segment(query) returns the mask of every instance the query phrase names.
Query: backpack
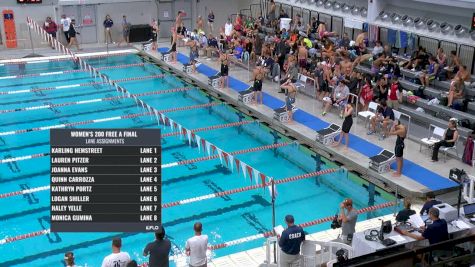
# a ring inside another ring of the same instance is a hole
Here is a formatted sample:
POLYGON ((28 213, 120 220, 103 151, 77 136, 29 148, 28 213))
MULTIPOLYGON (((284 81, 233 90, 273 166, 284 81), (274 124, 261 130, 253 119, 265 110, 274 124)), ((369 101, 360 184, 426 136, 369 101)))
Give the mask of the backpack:
POLYGON ((470 128, 471 126, 471 124, 469 120, 467 119, 462 119, 458 121, 458 124, 462 127, 466 128, 470 128))
POLYGON ((474 145, 474 139, 470 136, 468 136, 467 139, 463 154, 462 161, 467 164, 472 165, 474 145))

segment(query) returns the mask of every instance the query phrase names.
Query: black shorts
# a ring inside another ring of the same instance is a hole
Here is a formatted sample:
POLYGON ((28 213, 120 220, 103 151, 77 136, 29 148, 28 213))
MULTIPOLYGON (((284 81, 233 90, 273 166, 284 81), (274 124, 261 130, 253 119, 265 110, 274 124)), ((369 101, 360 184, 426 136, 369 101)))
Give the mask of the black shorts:
POLYGON ((51 32, 53 33, 49 33, 52 37, 56 38, 56 32, 51 32))
POLYGON ((156 32, 152 33, 152 41, 155 42, 157 41, 157 36, 158 36, 156 32))
POLYGON ((221 65, 221 76, 228 76, 229 68, 227 65, 221 65))
POLYGON ((404 143, 399 143, 401 144, 396 144, 395 149, 395 156, 399 158, 402 158, 403 156, 403 151, 405 146, 404 143))

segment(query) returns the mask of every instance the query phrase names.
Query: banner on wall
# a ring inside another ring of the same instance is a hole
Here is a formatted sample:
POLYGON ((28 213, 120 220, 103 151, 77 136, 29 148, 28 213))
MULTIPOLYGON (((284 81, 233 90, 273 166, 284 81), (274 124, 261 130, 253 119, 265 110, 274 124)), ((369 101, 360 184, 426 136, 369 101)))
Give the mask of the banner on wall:
POLYGON ((361 29, 363 28, 363 22, 349 18, 344 18, 344 27, 350 28, 361 29))
POLYGON ((289 18, 281 18, 280 21, 280 30, 284 29, 285 28, 286 30, 290 30, 290 25, 291 19, 289 18))

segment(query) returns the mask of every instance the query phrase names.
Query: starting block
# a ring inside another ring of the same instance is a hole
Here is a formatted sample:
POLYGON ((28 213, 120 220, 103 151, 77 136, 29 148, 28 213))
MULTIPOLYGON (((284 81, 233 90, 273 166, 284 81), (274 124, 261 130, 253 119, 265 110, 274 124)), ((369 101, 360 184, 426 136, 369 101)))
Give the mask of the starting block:
POLYGON ((142 43, 142 49, 145 51, 150 51, 150 50, 152 46, 152 42, 145 42, 147 43, 142 43))
POLYGON ((188 63, 187 63, 183 65, 183 71, 188 74, 191 74, 193 70, 193 65, 188 63))
POLYGON ((316 131, 317 134, 316 141, 321 143, 324 145, 330 145, 334 143, 334 141, 335 137, 341 133, 341 129, 340 125, 332 124, 326 128, 316 131))
MULTIPOLYGON (((281 107, 281 108, 274 109, 274 119, 275 119, 282 123, 288 122, 290 120, 290 116, 288 111, 287 111, 285 107, 281 107)), ((298 109, 294 106, 292 106, 292 113, 295 113, 297 110, 298 109)))
POLYGON ((382 173, 389 172, 390 168, 390 166, 394 161, 395 163, 395 155, 393 152, 386 150, 382 150, 379 154, 374 156, 370 157, 370 161, 369 168, 380 173, 382 173))
POLYGON ((213 89, 217 89, 221 87, 221 81, 220 79, 221 77, 220 73, 216 73, 218 74, 209 77, 208 83, 213 89))
POLYGON ((241 91, 239 93, 238 97, 238 101, 242 102, 245 104, 251 104, 253 99, 254 91, 253 92, 253 87, 249 87, 247 90, 241 91))
POLYGON ((161 60, 163 60, 164 62, 168 62, 167 63, 171 61, 171 53, 167 52, 165 52, 161 54, 161 60))

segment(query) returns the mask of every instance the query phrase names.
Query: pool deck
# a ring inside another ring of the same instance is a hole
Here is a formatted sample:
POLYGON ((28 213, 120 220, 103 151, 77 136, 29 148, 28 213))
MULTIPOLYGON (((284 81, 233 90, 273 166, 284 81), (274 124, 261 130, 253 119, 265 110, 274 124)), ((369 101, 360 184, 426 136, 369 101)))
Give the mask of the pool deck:
MULTIPOLYGON (((264 105, 247 105, 237 102, 238 91, 230 89, 216 91, 208 86, 208 77, 200 73, 188 75, 182 72, 182 63, 168 64, 160 61, 159 53, 152 51, 145 54, 160 62, 161 65, 174 70, 178 75, 183 76, 187 80, 205 89, 212 95, 224 100, 244 112, 290 136, 297 138, 301 144, 306 145, 324 156, 341 163, 351 170, 355 170, 366 179, 387 190, 394 192, 397 188, 399 195, 419 197, 432 190, 428 187, 408 177, 393 178, 390 174, 381 175, 368 170, 368 157, 350 148, 348 152, 343 152, 342 148, 323 147, 315 142, 315 131, 307 126, 297 122, 290 124, 283 124, 273 120, 273 109, 264 105)), ((445 163, 441 162, 435 163, 430 162, 428 154, 419 153, 419 144, 411 140, 406 140, 405 158, 430 170, 444 177, 448 177, 448 170, 455 167, 464 169, 473 172, 471 168, 457 160, 451 158, 445 163)), ((262 266, 265 260, 265 247, 257 248, 213 259, 207 266, 262 266)), ((322 109, 322 103, 303 95, 298 95, 296 104, 298 108, 318 118, 322 109)), ((389 150, 393 150, 394 142, 391 138, 381 141, 376 136, 367 136, 365 127, 355 124, 352 129, 352 133, 372 143, 389 150)), ((328 241, 336 239, 340 231, 331 229, 307 235, 308 240, 328 241)), ((356 223, 356 230, 360 231, 380 226, 380 219, 394 220, 394 216, 392 214, 356 223)), ((248 69, 233 65, 230 69, 230 76, 242 81, 248 81, 248 69)), ((284 96, 277 93, 277 84, 266 80, 262 90, 269 95, 283 101, 284 96)), ((340 124, 341 122, 336 112, 331 112, 324 118, 326 122, 340 124)), ((217 70, 219 66, 216 60, 201 60, 202 63, 217 70)), ((59 55, 55 51, 43 49, 38 52, 46 56, 59 55)), ((421 200, 416 200, 412 207, 418 211, 421 207, 421 200)), ((180 257, 176 266, 186 266, 185 259, 180 257)), ((170 44, 168 39, 160 43, 158 47, 166 47, 170 44)), ((178 47, 179 53, 188 54, 188 50, 182 47, 178 47)), ((24 52, 20 51, 14 55, 8 53, 9 57, 20 57, 24 52)), ((453 200, 447 203, 453 203, 454 192, 447 193, 453 200)), ((97 47, 92 47, 84 50, 97 51, 97 47)), ((452 190, 439 190, 438 193, 444 193, 452 190)), ((3 50, 0 56, 5 55, 3 50)), ((135 47, 140 50, 139 46, 135 47)))
MULTIPOLYGON (((183 65, 179 62, 173 64, 169 64, 160 60, 160 54, 155 51, 146 51, 145 54, 157 60, 161 65, 170 69, 187 80, 205 89, 211 94, 226 101, 247 114, 252 116, 289 136, 293 136, 302 144, 311 147, 314 151, 343 165, 350 170, 354 171, 366 179, 391 192, 397 191, 399 195, 417 197, 422 197, 426 193, 432 191, 438 194, 450 192, 455 188, 444 187, 435 189, 423 184, 412 178, 404 175, 398 178, 392 177, 391 173, 380 174, 368 169, 369 160, 367 156, 355 150, 350 147, 348 151, 344 152, 341 146, 337 148, 324 146, 314 141, 316 136, 315 130, 296 121, 291 124, 283 124, 273 119, 273 109, 265 105, 246 105, 237 101, 238 92, 232 89, 216 90, 208 86, 208 77, 198 72, 190 75, 185 74, 182 70, 183 65)), ((470 169, 469 165, 465 165, 460 161, 449 157, 447 162, 440 161, 436 163, 431 162, 428 154, 419 152, 419 143, 406 139, 405 159, 410 160, 412 164, 416 164, 436 174, 440 175, 438 179, 451 184, 448 178, 443 179, 448 176, 448 171, 452 168, 470 169)), ((393 151, 395 138, 388 138, 380 141, 376 135, 366 136, 366 128, 361 125, 362 120, 356 121, 351 130, 353 134, 377 146, 393 151)), ((305 95, 298 95, 296 104, 299 109, 311 115, 321 119, 322 103, 305 95)), ((250 86, 247 69, 231 64, 230 71, 230 76, 250 86)), ((277 93, 277 83, 266 80, 263 87, 263 91, 273 97, 282 101, 285 95, 277 93)), ((324 117, 324 121, 341 125, 341 120, 336 111, 330 112, 324 117)), ((199 59, 204 64, 218 71, 219 67, 217 60, 211 60, 199 59)), ((187 49, 183 47, 178 47, 178 53, 187 54, 187 49)), ((159 43, 158 47, 166 47, 169 43, 159 43)), ((421 173, 422 176, 428 173, 421 173)))

